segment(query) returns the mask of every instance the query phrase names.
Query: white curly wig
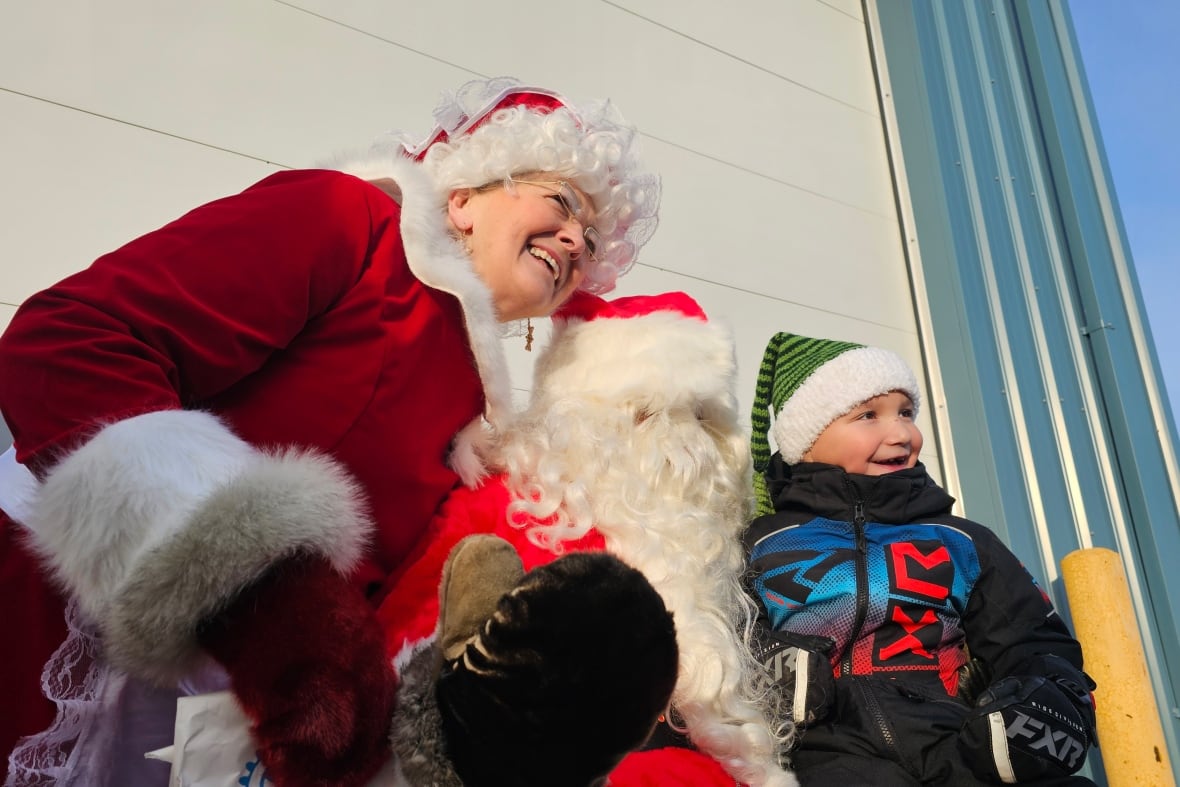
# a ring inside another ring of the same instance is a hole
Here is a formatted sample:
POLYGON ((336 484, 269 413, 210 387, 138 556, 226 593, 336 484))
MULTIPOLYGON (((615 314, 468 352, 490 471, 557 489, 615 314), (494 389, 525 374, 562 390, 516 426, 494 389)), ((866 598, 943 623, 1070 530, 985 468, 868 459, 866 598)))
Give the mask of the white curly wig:
POLYGON ((780 718, 765 671, 755 662, 747 643, 753 604, 739 584, 745 561, 739 538, 750 512, 750 460, 746 436, 738 421, 734 382, 736 367, 729 332, 707 322, 662 310, 630 319, 556 320, 553 338, 539 357, 532 403, 498 447, 513 498, 509 520, 546 523, 529 525, 529 539, 554 551, 595 528, 603 535, 608 550, 645 573, 674 615, 682 659, 672 704, 691 740, 743 784, 788 787, 798 782, 779 766, 779 756, 790 740, 791 728, 774 720, 780 718))
POLYGON ((642 170, 638 157, 637 132, 625 123, 609 101, 588 101, 577 105, 552 91, 522 86, 512 77, 468 82, 452 96, 446 96, 434 112, 438 126, 425 141, 413 145, 405 133, 392 134, 409 155, 420 160, 439 188, 447 191, 467 187, 477 187, 527 173, 548 172, 574 183, 591 198, 598 216, 594 225, 604 240, 595 264, 586 265, 583 289, 597 294, 613 290, 617 278, 633 266, 639 249, 649 239, 657 226, 661 184, 657 175, 642 170), (523 93, 543 99, 541 107, 513 106, 490 111, 510 95, 523 93))

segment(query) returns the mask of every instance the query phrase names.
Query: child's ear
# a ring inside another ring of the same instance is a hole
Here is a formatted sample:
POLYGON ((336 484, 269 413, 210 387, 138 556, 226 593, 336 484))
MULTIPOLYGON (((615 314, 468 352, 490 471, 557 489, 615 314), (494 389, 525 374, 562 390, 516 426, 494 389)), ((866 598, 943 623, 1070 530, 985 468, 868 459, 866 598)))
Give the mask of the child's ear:
POLYGON ((451 192, 447 200, 448 218, 453 226, 463 234, 473 229, 474 219, 471 200, 475 190, 469 188, 461 188, 451 192))

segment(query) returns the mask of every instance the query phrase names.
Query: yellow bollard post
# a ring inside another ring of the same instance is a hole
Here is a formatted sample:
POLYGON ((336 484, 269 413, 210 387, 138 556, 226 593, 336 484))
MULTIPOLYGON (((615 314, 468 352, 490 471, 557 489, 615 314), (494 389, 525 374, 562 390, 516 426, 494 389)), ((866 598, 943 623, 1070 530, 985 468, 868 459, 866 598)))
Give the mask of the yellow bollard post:
POLYGON ((1076 635, 1083 646, 1086 672, 1098 683, 1095 693, 1099 743, 1109 787, 1165 787, 1175 784, 1166 746, 1158 708, 1152 689, 1125 573, 1119 555, 1106 548, 1089 548, 1075 551, 1062 558, 1062 572, 1076 635))

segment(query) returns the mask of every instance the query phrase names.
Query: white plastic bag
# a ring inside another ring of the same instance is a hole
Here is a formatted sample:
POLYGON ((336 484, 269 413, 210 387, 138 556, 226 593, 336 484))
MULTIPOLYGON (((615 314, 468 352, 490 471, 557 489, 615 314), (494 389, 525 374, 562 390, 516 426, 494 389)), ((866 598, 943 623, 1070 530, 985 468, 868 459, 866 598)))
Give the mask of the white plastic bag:
POLYGON ((147 753, 145 757, 170 762, 171 766, 170 787, 274 787, 258 758, 249 731, 249 723, 228 690, 180 698, 177 702, 174 745, 147 753))
MULTIPOLYGON (((170 787, 282 787, 271 780, 259 759, 249 731, 249 722, 228 690, 182 697, 177 700, 174 745, 146 753, 144 757, 171 763, 170 787)), ((410 787, 395 758, 388 761, 369 783, 368 787, 410 787)))

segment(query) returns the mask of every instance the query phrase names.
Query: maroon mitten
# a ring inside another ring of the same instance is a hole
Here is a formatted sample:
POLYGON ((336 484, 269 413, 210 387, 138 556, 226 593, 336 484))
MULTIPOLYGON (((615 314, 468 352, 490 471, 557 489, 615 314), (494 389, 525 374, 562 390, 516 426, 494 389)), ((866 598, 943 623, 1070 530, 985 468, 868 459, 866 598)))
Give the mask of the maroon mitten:
POLYGON ((388 738, 397 681, 384 649, 383 636, 374 613, 362 594, 321 557, 300 556, 276 565, 265 577, 241 593, 230 606, 203 626, 198 638, 202 646, 228 671, 234 694, 252 722, 252 732, 271 780, 281 786, 323 785, 346 787, 365 784, 389 756, 388 738))

